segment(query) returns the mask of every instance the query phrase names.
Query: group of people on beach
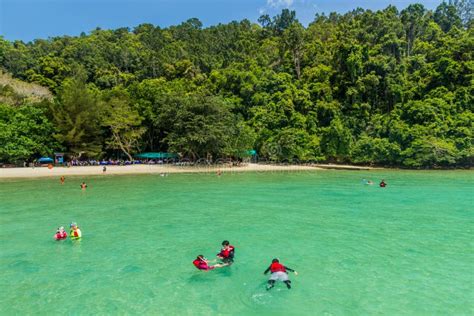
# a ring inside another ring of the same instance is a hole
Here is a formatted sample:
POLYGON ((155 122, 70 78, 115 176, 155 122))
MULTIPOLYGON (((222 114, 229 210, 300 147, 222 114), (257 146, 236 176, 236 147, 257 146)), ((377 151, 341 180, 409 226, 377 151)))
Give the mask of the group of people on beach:
MULTIPOLYGON (((221 251, 217 254, 217 258, 211 261, 207 259, 202 255, 198 255, 194 261, 193 260, 193 265, 198 269, 202 271, 208 271, 217 268, 227 267, 233 264, 234 260, 235 251, 235 247, 231 245, 228 240, 223 240, 221 251), (209 264, 214 262, 218 261, 220 262, 213 265, 209 264)), ((270 265, 264 272, 264 275, 271 271, 271 275, 267 283, 266 289, 269 290, 274 287, 277 281, 282 281, 286 285, 288 289, 291 289, 291 281, 288 276, 288 271, 293 272, 297 275, 298 273, 294 270, 280 263, 279 259, 275 258, 270 265)))
MULTIPOLYGON (((70 232, 69 237, 70 235, 71 240, 80 240, 82 237, 82 232, 78 225, 74 222, 70 224, 70 232)), ((54 236, 54 239, 60 241, 58 240, 63 240, 67 239, 68 235, 65 230, 64 226, 60 226, 57 230, 54 236)))

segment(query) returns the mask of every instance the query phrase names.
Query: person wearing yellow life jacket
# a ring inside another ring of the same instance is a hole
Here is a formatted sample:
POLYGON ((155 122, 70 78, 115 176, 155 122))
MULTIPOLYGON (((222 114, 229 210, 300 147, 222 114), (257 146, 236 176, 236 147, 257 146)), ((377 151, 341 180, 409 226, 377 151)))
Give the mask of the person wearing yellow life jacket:
POLYGON ((82 235, 82 233, 80 229, 77 225, 76 223, 71 223, 70 226, 71 230, 70 231, 70 236, 72 240, 77 240, 81 239, 82 235))
POLYGON ((281 281, 285 283, 288 289, 291 289, 291 281, 289 280, 287 271, 289 271, 294 272, 296 276, 298 273, 294 270, 281 264, 278 258, 277 260, 276 258, 272 260, 272 264, 265 270, 264 274, 267 274, 270 270, 271 274, 271 275, 267 285, 266 289, 269 290, 274 287, 276 281, 281 281))

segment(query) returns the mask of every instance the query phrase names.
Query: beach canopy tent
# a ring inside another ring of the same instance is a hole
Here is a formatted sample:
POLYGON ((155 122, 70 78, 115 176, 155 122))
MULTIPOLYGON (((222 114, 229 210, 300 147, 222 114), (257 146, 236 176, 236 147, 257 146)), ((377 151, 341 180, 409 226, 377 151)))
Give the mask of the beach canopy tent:
POLYGON ((248 155, 255 156, 257 154, 256 150, 252 149, 253 150, 248 150, 247 153, 248 155))
POLYGON ((42 157, 38 159, 37 162, 42 163, 52 163, 55 161, 52 158, 48 157, 42 157))
POLYGON ((177 155, 173 153, 161 152, 145 152, 147 153, 143 153, 135 155, 136 158, 143 159, 157 159, 176 158, 177 156, 177 155))

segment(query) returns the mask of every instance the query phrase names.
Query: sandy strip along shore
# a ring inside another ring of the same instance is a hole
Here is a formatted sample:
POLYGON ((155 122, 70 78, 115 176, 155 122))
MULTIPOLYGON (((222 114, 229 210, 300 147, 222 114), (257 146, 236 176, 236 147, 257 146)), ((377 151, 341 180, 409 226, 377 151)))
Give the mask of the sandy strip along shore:
MULTIPOLYGON (((259 164, 248 164, 236 167, 220 166, 186 166, 164 165, 141 165, 119 166, 107 166, 106 174, 118 175, 125 174, 149 174, 172 173, 214 173, 219 170, 224 173, 233 172, 240 172, 251 171, 258 172, 281 171, 304 171, 328 169, 363 170, 373 169, 372 168, 351 166, 333 165, 281 165, 259 164)), ((33 168, 29 167, 21 168, 0 168, 0 178, 24 178, 47 177, 74 176, 103 175, 102 166, 78 166, 76 167, 53 167, 51 170, 46 167, 37 167, 33 168)))

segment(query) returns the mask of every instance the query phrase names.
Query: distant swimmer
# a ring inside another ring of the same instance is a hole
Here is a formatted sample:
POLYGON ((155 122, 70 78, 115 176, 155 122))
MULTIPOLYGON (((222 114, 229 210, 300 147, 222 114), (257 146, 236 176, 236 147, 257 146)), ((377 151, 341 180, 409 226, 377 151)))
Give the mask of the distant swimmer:
POLYGON ((269 290, 274 287, 276 281, 281 281, 285 283, 288 289, 291 289, 291 281, 289 280, 287 271, 294 272, 296 276, 297 274, 298 273, 294 270, 281 264, 278 259, 273 259, 271 265, 265 270, 264 274, 267 274, 270 270, 271 274, 271 275, 267 285, 267 290, 269 290))
POLYGON ((362 182, 363 184, 368 185, 373 185, 374 184, 373 181, 365 179, 363 179, 362 182))
POLYGON ((386 185, 385 180, 381 180, 380 184, 378 185, 383 188, 386 187, 387 183, 386 185))
POLYGON ((230 245, 229 241, 225 240, 222 243, 222 248, 220 252, 220 253, 217 254, 217 256, 223 263, 227 265, 231 265, 234 261, 234 257, 235 247, 231 245, 230 245))
POLYGON ((198 255, 196 259, 193 262, 193 264, 197 269, 205 271, 214 270, 212 269, 219 268, 224 266, 226 265, 220 264, 216 264, 212 266, 209 265, 209 261, 202 255, 198 255))
POLYGON ((67 234, 64 228, 64 226, 63 228, 62 226, 58 228, 56 234, 54 236, 55 239, 58 240, 62 240, 67 238, 67 234))
POLYGON ((103 171, 102 169, 103 173, 106 173, 107 169, 106 166, 103 166, 103 171))
POLYGON ((65 177, 63 175, 62 177, 61 175, 60 180, 61 185, 64 185, 65 181, 65 177))
POLYGON ((216 173, 217 176, 221 176, 222 175, 222 171, 220 170, 219 169, 216 173))
POLYGON ((82 184, 80 186, 83 191, 86 190, 87 186, 88 185, 84 182, 82 182, 82 184))
POLYGON ((80 229, 76 223, 71 223, 70 226, 71 230, 70 231, 70 238, 73 240, 77 240, 81 239, 82 235, 82 233, 80 229))

